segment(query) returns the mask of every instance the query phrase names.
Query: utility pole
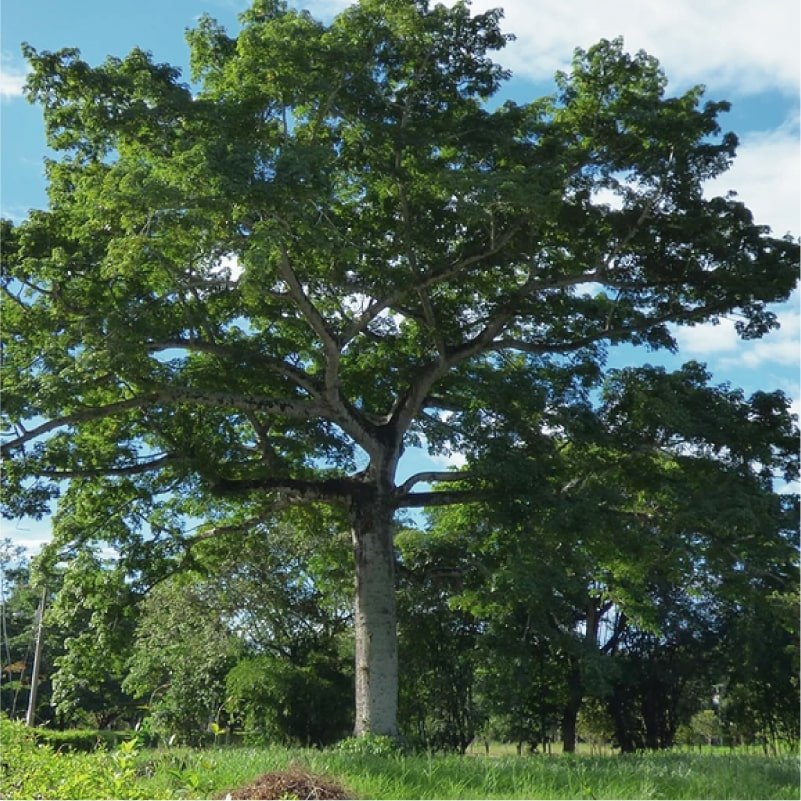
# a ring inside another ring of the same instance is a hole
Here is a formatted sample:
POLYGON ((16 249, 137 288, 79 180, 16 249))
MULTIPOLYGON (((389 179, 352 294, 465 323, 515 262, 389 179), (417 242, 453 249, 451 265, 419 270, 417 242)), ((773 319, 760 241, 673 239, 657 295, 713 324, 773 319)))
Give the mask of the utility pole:
POLYGON ((28 709, 26 719, 26 725, 32 728, 35 724, 35 713, 43 640, 43 618, 47 592, 46 586, 42 591, 42 595, 38 609, 36 619, 36 638, 28 709))

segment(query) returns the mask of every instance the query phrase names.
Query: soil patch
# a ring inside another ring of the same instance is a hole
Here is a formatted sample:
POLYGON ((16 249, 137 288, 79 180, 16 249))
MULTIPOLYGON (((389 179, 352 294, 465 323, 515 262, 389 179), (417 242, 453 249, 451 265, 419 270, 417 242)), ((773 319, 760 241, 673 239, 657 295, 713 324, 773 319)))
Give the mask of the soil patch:
POLYGON ((297 770, 265 773, 253 782, 230 792, 224 798, 233 800, 240 799, 299 799, 303 801, 314 799, 353 799, 354 795, 339 784, 331 779, 297 770))

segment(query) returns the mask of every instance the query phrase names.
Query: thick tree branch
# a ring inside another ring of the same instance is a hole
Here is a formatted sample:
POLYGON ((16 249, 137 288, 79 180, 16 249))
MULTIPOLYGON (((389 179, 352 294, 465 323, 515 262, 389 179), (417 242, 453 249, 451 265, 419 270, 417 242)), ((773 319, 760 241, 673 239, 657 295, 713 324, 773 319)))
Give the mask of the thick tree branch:
POLYGON ((421 369, 404 396, 400 397, 393 412, 393 417, 399 431, 406 431, 423 404, 433 385, 451 369, 462 362, 490 348, 493 341, 515 316, 520 302, 536 288, 533 270, 524 282, 505 303, 501 304, 482 330, 477 335, 456 347, 448 349, 445 358, 428 364, 421 369))
POLYGON ((465 472, 451 471, 424 471, 416 473, 404 481, 396 490, 398 494, 403 495, 407 494, 415 484, 425 482, 425 483, 438 482, 451 482, 468 480, 471 475, 465 472))
POLYGON ((297 305, 303 316, 311 328, 317 335, 322 343, 327 360, 332 363, 335 370, 338 366, 340 349, 339 344, 333 334, 328 328, 323 317, 306 294, 292 266, 287 249, 282 247, 281 257, 279 261, 279 273, 288 286, 290 295, 297 305))
POLYGON ((216 391, 208 391, 176 387, 160 387, 138 396, 107 405, 87 408, 50 420, 1 445, 0 452, 4 457, 23 444, 56 429, 87 421, 111 417, 128 410, 172 403, 193 403, 204 406, 234 409, 245 412, 261 411, 301 419, 307 419, 319 416, 331 418, 329 409, 323 404, 314 401, 302 399, 282 401, 256 395, 252 396, 216 391))
POLYGON ((475 503, 481 502, 484 498, 484 494, 476 490, 453 490, 455 491, 427 492, 411 493, 399 498, 395 504, 396 508, 416 508, 475 503))
POLYGON ((313 331, 317 334, 322 344, 325 358, 325 397, 330 407, 336 414, 336 422, 372 456, 376 455, 378 449, 374 433, 367 426, 358 411, 344 401, 340 388, 340 363, 341 347, 335 336, 329 329, 323 317, 306 294, 292 266, 287 249, 283 247, 278 271, 288 285, 290 295, 313 331))
POLYGON ((212 489, 222 495, 237 495, 254 491, 275 492, 297 501, 325 501, 332 502, 351 501, 354 497, 363 496, 370 490, 363 482, 351 478, 299 479, 265 476, 248 478, 217 478, 212 485, 212 489))
POLYGON ((160 387, 148 396, 153 398, 152 403, 194 403, 202 406, 234 409, 245 412, 262 412, 300 419, 309 419, 320 416, 331 419, 331 411, 325 404, 304 398, 279 400, 265 396, 189 388, 175 387, 160 387))

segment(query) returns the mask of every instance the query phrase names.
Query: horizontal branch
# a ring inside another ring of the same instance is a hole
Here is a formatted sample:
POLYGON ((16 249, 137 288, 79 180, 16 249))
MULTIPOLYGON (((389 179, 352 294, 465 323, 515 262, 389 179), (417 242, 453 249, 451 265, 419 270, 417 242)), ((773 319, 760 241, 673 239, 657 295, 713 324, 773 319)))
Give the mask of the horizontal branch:
POLYGON ((186 546, 190 548, 197 543, 229 534, 233 534, 244 533, 264 521, 262 516, 252 517, 238 523, 232 524, 215 526, 204 530, 185 540, 186 546))
POLYGON ((470 474, 465 472, 451 471, 422 471, 415 474, 404 481, 397 489, 398 494, 405 494, 409 492, 415 484, 425 482, 425 483, 438 482, 453 482, 466 480, 470 478, 470 474))
POLYGON ((37 438, 53 430, 80 422, 114 416, 118 413, 141 407, 152 401, 155 395, 146 395, 132 398, 103 406, 86 408, 45 422, 5 443, 0 448, 0 454, 7 456, 14 450, 29 441, 37 438))
POLYGON ((27 442, 56 429, 91 420, 107 418, 132 409, 142 409, 158 405, 178 403, 193 403, 209 407, 228 408, 246 412, 259 411, 302 419, 310 419, 318 416, 329 417, 329 410, 324 404, 305 399, 277 400, 263 396, 176 387, 161 387, 125 400, 110 404, 82 409, 67 415, 55 418, 27 431, 2 445, 0 454, 6 456, 27 442))
POLYGON ((333 502, 338 501, 351 501, 355 496, 364 494, 365 488, 362 483, 348 478, 304 479, 265 476, 261 477, 235 479, 229 478, 219 478, 213 482, 212 489, 222 495, 236 495, 254 491, 277 492, 296 500, 333 502))
POLYGON ((476 490, 455 490, 451 491, 408 493, 395 502, 396 508, 416 508, 477 503, 485 500, 487 494, 476 490))
POLYGON ((168 454, 156 459, 123 466, 104 468, 56 470, 36 469, 36 475, 48 478, 63 479, 100 477, 105 476, 123 476, 140 474, 161 468, 169 464, 174 464, 181 460, 174 455, 168 454))
POLYGON ((502 350, 516 350, 522 352, 535 354, 564 353, 572 352, 604 340, 630 336, 633 333, 642 333, 651 328, 668 323, 678 323, 702 320, 711 315, 723 313, 723 309, 717 309, 711 306, 706 306, 701 308, 688 310, 682 313, 674 313, 652 317, 645 317, 641 320, 629 322, 623 325, 614 327, 608 326, 594 333, 569 341, 554 342, 540 341, 528 341, 518 338, 506 337, 494 340, 485 350, 495 352, 502 350))

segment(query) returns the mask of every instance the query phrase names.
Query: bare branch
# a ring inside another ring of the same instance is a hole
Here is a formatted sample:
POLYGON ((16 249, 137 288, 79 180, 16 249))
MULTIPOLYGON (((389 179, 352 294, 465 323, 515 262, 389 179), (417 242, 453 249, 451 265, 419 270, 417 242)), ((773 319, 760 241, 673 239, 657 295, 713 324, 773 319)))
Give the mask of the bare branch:
POLYGON ((493 341, 516 315, 520 301, 536 289, 532 271, 524 283, 516 289, 506 302, 499 306, 495 313, 477 335, 454 348, 448 349, 445 358, 428 364, 421 369, 405 394, 399 398, 393 413, 398 430, 405 431, 421 408, 433 385, 453 367, 475 355, 490 349, 493 341))
POLYGON ((243 494, 253 491, 276 492, 293 501, 324 501, 329 502, 348 501, 365 492, 365 485, 358 480, 347 478, 296 479, 285 477, 264 476, 251 478, 218 478, 213 485, 213 489, 221 494, 243 494))
POLYGON ((327 360, 334 371, 338 367, 339 357, 339 345, 333 334, 328 328, 322 316, 306 294, 291 265, 288 252, 284 246, 279 263, 279 272, 289 288, 289 294, 295 302, 309 325, 319 338, 322 343, 327 360))
POLYGON ((467 480, 471 477, 469 473, 451 470, 449 471, 422 471, 415 474, 410 477, 401 485, 397 488, 396 493, 406 495, 415 484, 423 482, 427 483, 436 482, 451 482, 467 480))
POLYGON ((484 500, 484 494, 476 490, 467 490, 461 491, 452 491, 409 493, 396 501, 396 508, 417 508, 474 503, 478 503, 484 500))
POLYGON ((245 412, 258 411, 301 419, 308 419, 317 416, 330 417, 330 411, 322 404, 305 398, 287 399, 276 399, 265 396, 179 387, 158 387, 151 395, 156 403, 195 403, 203 406, 234 409, 245 412))
POLYGON ((374 434, 370 429, 363 417, 354 407, 344 401, 340 389, 340 345, 320 313, 305 293, 292 267, 287 250, 284 246, 279 264, 279 272, 288 285, 290 294, 309 325, 318 336, 323 346, 325 357, 325 398, 330 408, 336 415, 336 422, 362 446, 370 455, 376 455, 378 448, 374 434))
POLYGON ((252 517, 235 524, 216 526, 198 533, 190 539, 185 540, 186 546, 190 548, 196 543, 207 540, 230 534, 244 533, 249 529, 261 523, 265 519, 261 516, 256 517, 252 517))

